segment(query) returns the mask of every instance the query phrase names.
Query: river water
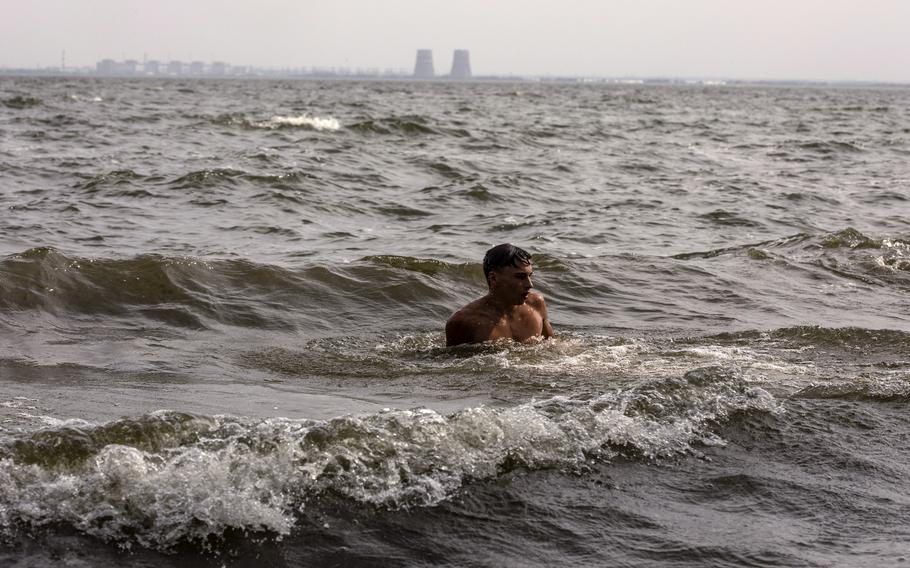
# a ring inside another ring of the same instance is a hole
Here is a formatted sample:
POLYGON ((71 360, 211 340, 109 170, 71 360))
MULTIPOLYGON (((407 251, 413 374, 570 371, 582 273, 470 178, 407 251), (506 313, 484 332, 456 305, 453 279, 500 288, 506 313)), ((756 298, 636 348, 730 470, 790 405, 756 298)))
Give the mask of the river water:
POLYGON ((910 559, 910 306, 910 89, 493 83, 0 78, 0 563, 18 566, 399 566, 609 565, 624 566, 884 566, 910 559), (480 261, 487 247, 514 242, 534 254, 536 287, 547 300, 556 340, 446 348, 442 327, 451 312, 485 292, 480 261))

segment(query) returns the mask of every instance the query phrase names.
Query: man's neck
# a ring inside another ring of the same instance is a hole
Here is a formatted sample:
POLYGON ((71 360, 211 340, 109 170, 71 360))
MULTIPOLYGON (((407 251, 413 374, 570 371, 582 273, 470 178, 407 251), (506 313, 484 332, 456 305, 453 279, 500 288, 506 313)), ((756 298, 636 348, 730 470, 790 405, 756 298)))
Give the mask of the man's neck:
POLYGON ((507 315, 513 312, 516 307, 516 305, 504 299, 494 296, 492 292, 489 292, 485 298, 485 303, 491 307, 498 315, 507 315))

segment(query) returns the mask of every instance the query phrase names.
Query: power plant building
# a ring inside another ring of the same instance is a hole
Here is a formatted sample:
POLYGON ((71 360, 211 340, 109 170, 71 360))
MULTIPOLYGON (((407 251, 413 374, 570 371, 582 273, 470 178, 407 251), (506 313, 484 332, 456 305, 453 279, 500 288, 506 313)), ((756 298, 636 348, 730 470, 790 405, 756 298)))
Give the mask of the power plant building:
POLYGON ((432 49, 418 49, 412 76, 407 69, 386 69, 384 74, 379 68, 310 68, 309 72, 303 68, 292 69, 288 68, 279 71, 231 65, 223 61, 206 62, 198 60, 187 62, 176 60, 165 61, 143 58, 142 62, 132 59, 121 61, 106 59, 97 61, 95 74, 103 76, 173 76, 212 77, 257 76, 280 76, 361 77, 389 77, 403 79, 410 77, 421 80, 446 79, 459 80, 470 79, 472 75, 469 50, 465 49, 454 50, 451 70, 449 74, 436 74, 432 49))
POLYGON ((428 49, 418 49, 417 53, 414 71, 414 78, 427 79, 435 77, 432 50, 428 49))
POLYGON ((463 49, 456 49, 454 52, 451 72, 450 76, 454 79, 468 79, 472 77, 470 62, 469 50, 463 49))
POLYGON ((105 59, 98 62, 96 66, 97 73, 104 75, 111 75, 115 73, 117 69, 117 65, 115 61, 111 59, 105 59))

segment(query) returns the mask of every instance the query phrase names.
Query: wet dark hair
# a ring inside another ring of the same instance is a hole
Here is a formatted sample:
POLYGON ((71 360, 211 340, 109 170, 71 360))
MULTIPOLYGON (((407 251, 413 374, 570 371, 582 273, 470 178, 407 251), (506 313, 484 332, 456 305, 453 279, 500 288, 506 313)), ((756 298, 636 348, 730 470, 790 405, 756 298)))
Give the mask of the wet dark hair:
POLYGON ((483 261, 483 269, 485 277, 489 282, 489 276, 490 272, 499 268, 507 266, 511 266, 528 265, 532 263, 532 256, 526 251, 509 243, 505 243, 496 246, 488 250, 485 255, 483 261))

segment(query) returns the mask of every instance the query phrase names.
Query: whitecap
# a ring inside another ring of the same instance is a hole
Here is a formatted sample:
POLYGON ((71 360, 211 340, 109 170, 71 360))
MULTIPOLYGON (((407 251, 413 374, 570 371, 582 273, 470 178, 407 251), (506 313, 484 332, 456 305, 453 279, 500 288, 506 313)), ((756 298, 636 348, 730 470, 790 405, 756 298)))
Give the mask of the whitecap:
POLYGON ((0 461, 0 528, 7 531, 20 524, 35 526, 63 522, 100 539, 169 550, 181 542, 204 542, 232 528, 288 535, 300 512, 311 498, 326 492, 371 505, 394 508, 433 505, 448 498, 470 481, 491 478, 513 469, 576 468, 590 459, 607 460, 620 453, 651 459, 683 454, 699 455, 693 444, 724 444, 709 425, 737 411, 777 412, 781 407, 771 394, 717 368, 705 368, 694 374, 585 398, 559 396, 506 408, 472 407, 447 415, 423 407, 317 421, 280 418, 257 421, 230 417, 188 418, 164 412, 102 426, 45 430, 36 439, 21 438, 0 461), (138 442, 132 432, 151 428, 138 442))
POLYGON ((325 130, 332 131, 336 131, 340 129, 341 125, 339 121, 332 117, 321 117, 304 114, 297 116, 272 116, 268 122, 257 123, 257 126, 264 128, 278 128, 288 126, 309 128, 321 131, 325 130))

